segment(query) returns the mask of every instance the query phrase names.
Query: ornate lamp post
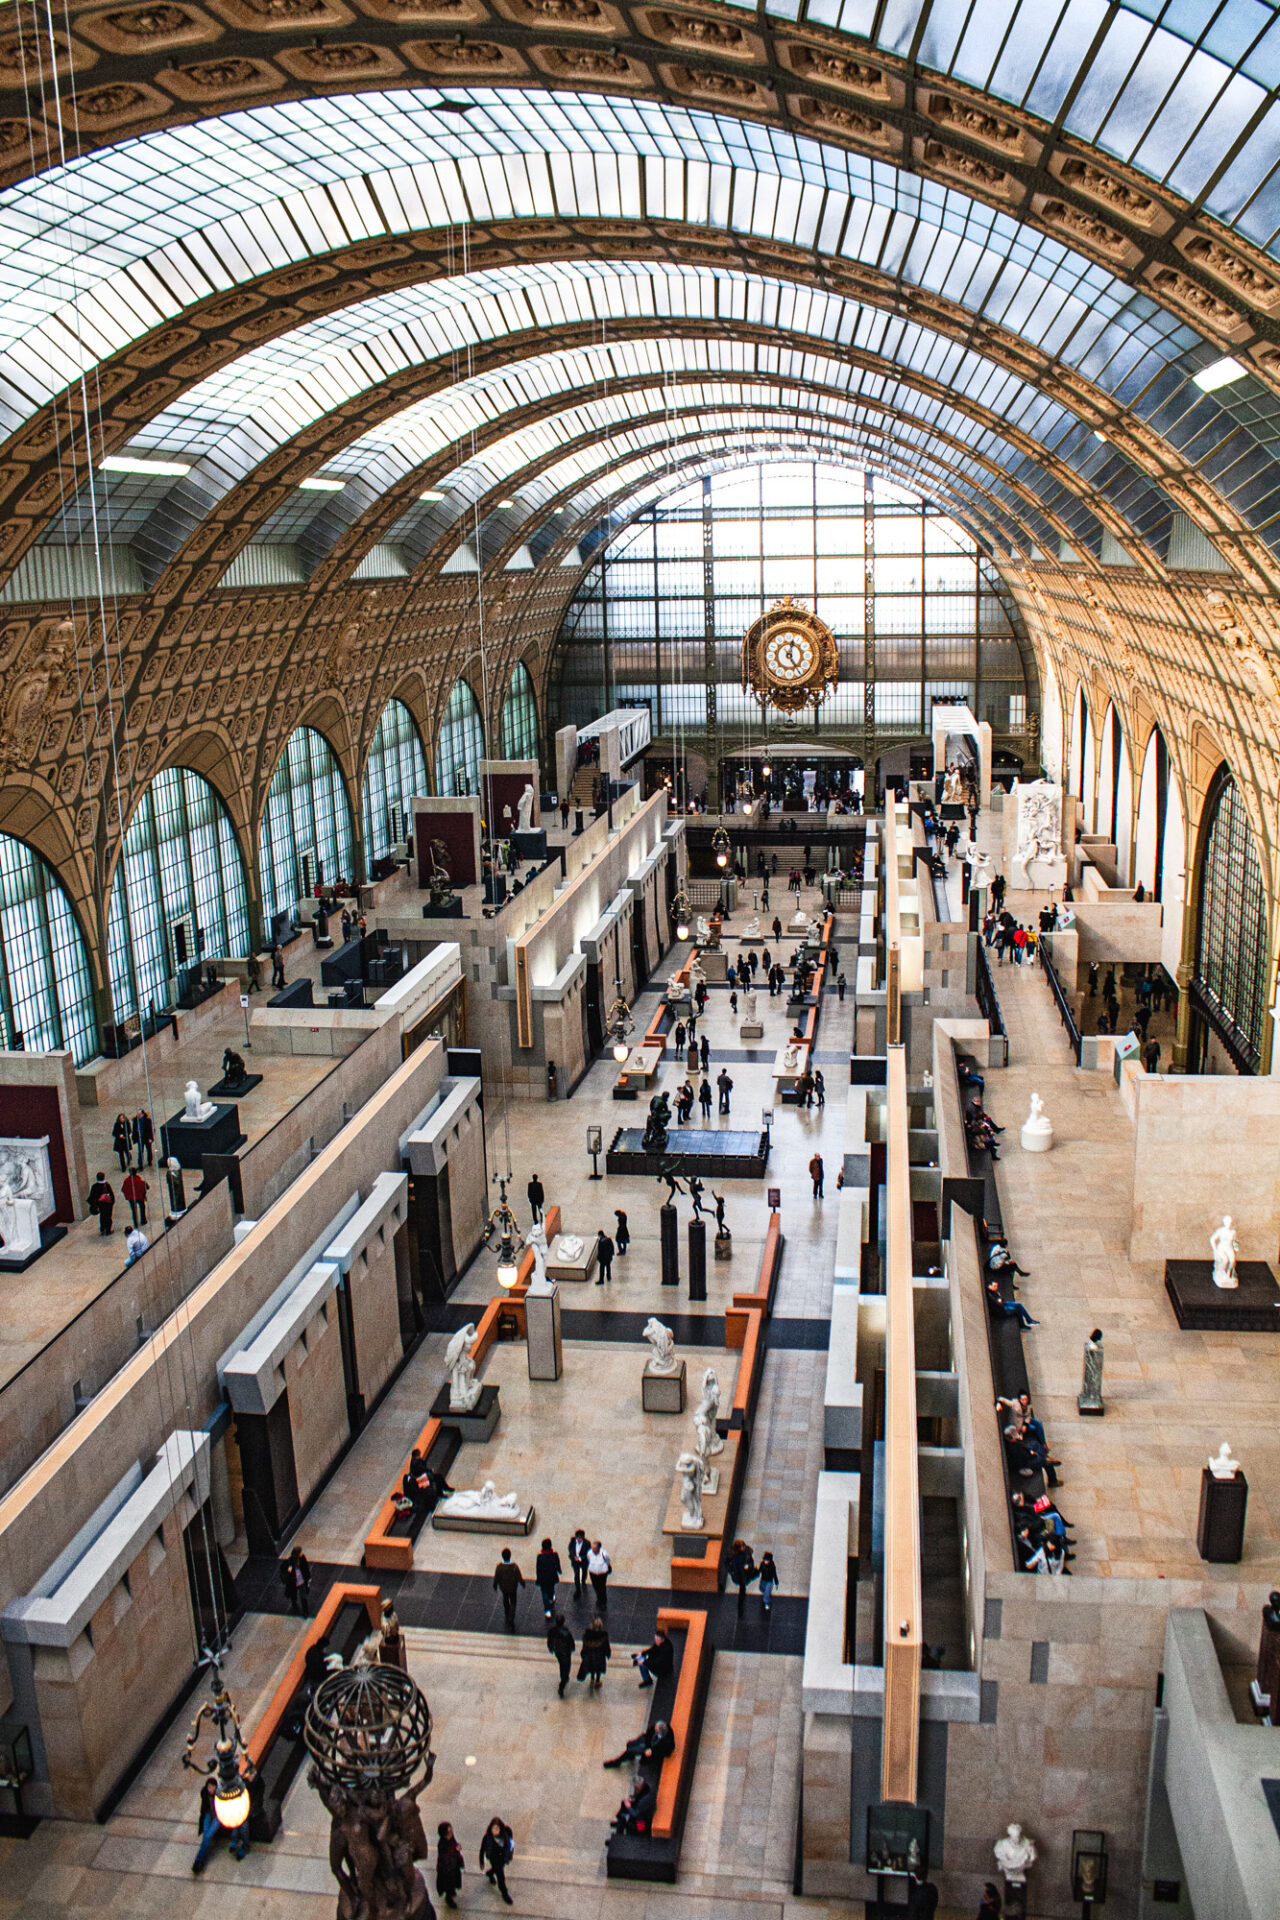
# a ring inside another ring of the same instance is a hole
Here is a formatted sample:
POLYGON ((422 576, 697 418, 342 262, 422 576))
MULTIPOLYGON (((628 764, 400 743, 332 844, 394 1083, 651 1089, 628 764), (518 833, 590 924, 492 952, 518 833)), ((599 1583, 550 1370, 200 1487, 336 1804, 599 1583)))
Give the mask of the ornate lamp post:
POLYGON ((435 1756, 430 1747, 432 1719, 426 1698, 411 1677, 396 1667, 373 1663, 331 1674, 317 1689, 307 1709, 303 1737, 313 1763, 307 1777, 331 1817, 330 1862, 339 1886, 337 1920, 425 1920, 431 1908, 423 1878, 415 1863, 427 1856, 427 1843, 417 1799, 433 1777, 435 1756))
POLYGON ((236 1710, 222 1681, 219 1656, 208 1652, 204 1659, 210 1670, 212 1697, 201 1705, 192 1724, 182 1756, 183 1766, 215 1782, 213 1810, 220 1826, 231 1831, 243 1826, 250 1814, 250 1795, 246 1772, 252 1773, 236 1710), (215 1730, 213 1754, 203 1763, 194 1756, 205 1719, 210 1719, 215 1730))
POLYGON ((670 913, 677 939, 683 941, 688 939, 691 914, 688 900, 684 888, 680 886, 671 904, 670 913))
POLYGON ((519 1256, 524 1244, 517 1221, 506 1195, 506 1182, 512 1175, 503 1176, 497 1176, 500 1188, 500 1200, 490 1216, 483 1235, 485 1244, 497 1249, 496 1279, 505 1290, 511 1290, 517 1283, 519 1256))
POLYGON ((615 977, 615 998, 606 1017, 606 1030, 611 1041, 613 1057, 620 1064, 627 1060, 630 1050, 630 1037, 634 1030, 634 1022, 622 992, 621 978, 615 977))

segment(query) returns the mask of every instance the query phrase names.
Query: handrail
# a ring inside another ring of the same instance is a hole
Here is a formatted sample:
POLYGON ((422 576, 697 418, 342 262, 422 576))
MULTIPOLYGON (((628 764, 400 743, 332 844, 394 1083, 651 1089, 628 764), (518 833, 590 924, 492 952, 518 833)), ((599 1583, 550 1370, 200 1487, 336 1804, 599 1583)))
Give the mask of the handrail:
POLYGON ((1061 1021, 1066 1029, 1068 1040, 1078 1065, 1081 1059, 1082 1049, 1081 1035, 1060 982, 1048 954, 1045 942, 1041 939, 1036 945, 1039 959, 1057 1006, 1061 1021))
POLYGON ((1008 1066, 1008 1033, 995 987, 986 948, 980 936, 976 936, 975 996, 980 1013, 987 1021, 990 1033, 1003 1041, 1004 1054, 1003 1065, 1008 1066))

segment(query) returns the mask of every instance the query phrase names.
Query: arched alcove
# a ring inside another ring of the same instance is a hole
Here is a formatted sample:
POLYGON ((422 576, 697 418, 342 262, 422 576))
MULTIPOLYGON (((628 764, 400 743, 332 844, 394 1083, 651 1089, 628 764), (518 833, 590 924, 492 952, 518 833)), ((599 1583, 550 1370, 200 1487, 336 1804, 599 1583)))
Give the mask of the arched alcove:
POLYGON ((1193 1071, 1223 1071, 1227 1061, 1246 1074, 1259 1071, 1269 1055, 1270 960, 1269 915, 1264 876, 1249 824, 1245 800, 1228 765, 1222 765, 1212 781, 1203 810, 1197 854, 1195 901, 1196 923, 1194 970, 1191 986, 1193 1019, 1187 1066, 1193 1071))
POLYGON ((99 1048, 87 949, 70 900, 53 869, 26 842, 0 834, 0 1014, 4 1047, 35 1051, 69 1048, 77 1064, 84 1064, 99 1048))
POLYGON ((478 792, 480 762, 485 752, 483 728, 479 706, 472 687, 461 677, 454 685, 440 725, 436 757, 437 791, 444 796, 478 792))
POLYGON ((340 876, 351 877, 354 860, 354 836, 351 809, 338 760, 327 739, 312 727, 302 725, 290 736, 276 766, 268 791, 260 837, 259 859, 264 911, 268 918, 287 909, 320 879, 331 882, 340 876))
POLYGON ((538 729, 536 700, 532 680, 523 662, 518 662, 512 673, 502 711, 501 726, 501 754, 504 759, 536 759, 538 755, 538 729))
POLYGON ((387 857, 394 843, 406 837, 409 804, 414 794, 425 795, 428 790, 426 758, 414 718, 405 703, 394 698, 387 703, 379 719, 368 754, 362 788, 362 814, 366 858, 370 863, 387 857))

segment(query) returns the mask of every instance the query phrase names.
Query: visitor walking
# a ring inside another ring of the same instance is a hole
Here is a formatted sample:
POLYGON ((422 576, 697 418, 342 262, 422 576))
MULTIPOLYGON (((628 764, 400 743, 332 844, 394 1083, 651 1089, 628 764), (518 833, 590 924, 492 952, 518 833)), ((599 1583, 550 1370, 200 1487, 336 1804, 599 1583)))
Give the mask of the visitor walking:
POLYGON ((112 1216, 115 1199, 115 1195, 103 1172, 99 1171, 88 1193, 86 1203, 89 1211, 98 1217, 100 1235, 109 1235, 112 1231, 112 1216))
POLYGON ((615 1209, 615 1216, 616 1224, 614 1238, 617 1255, 624 1258, 628 1251, 630 1239, 628 1219, 627 1213, 621 1209, 615 1209))
POLYGON ((601 1613, 607 1612, 607 1583, 611 1568, 611 1560, 599 1539, 592 1543, 587 1556, 587 1572, 601 1613))
POLYGON ((563 1699, 565 1687, 571 1676, 571 1663, 576 1644, 573 1634, 567 1626, 563 1613, 556 1613, 554 1622, 547 1635, 547 1647, 557 1660, 560 1676, 558 1690, 559 1697, 563 1699))
POLYGON ((1143 1052, 1143 1060, 1145 1069, 1148 1074, 1158 1074, 1161 1049, 1159 1041, 1153 1038, 1147 1042, 1143 1052))
POLYGON ((808 1169, 811 1177, 813 1197, 817 1199, 824 1198, 824 1164, 821 1156, 815 1152, 810 1161, 808 1169))
POLYGON ((605 1674, 612 1649, 607 1629, 601 1617, 595 1615, 583 1635, 578 1681, 588 1680, 591 1691, 598 1691, 605 1674))
POLYGON ((501 1593, 505 1625, 508 1631, 514 1631, 515 1627, 517 1598, 519 1590, 525 1585, 521 1569, 512 1559, 510 1548, 504 1548, 494 1572, 493 1587, 501 1593))
POLYGON ((842 971, 838 977, 837 983, 838 999, 841 1003, 845 1000, 846 986, 846 976, 842 971))
POLYGON ((486 1877, 491 1884, 495 1884, 505 1904, 514 1904, 506 1885, 505 1870, 514 1856, 515 1848, 513 1830, 498 1817, 494 1817, 489 1824, 479 1851, 480 1865, 485 1869, 486 1877))
POLYGON ((775 1561, 771 1551, 766 1551, 760 1561, 758 1571, 760 1595, 765 1617, 770 1615, 775 1591, 778 1584, 778 1574, 775 1561))
POLYGON ((554 1550, 551 1539, 547 1537, 543 1539, 535 1565, 535 1580, 543 1599, 545 1618, 549 1620, 553 1619, 555 1593, 562 1571, 562 1564, 559 1556, 554 1550))
POLYGON ((281 1563, 282 1582, 291 1613, 307 1617, 309 1610, 309 1592, 311 1581, 311 1570, 306 1557, 300 1547, 295 1546, 285 1561, 281 1563))
POLYGON ((247 1823, 236 1829, 223 1829, 215 1810, 216 1780, 212 1775, 205 1779, 200 1790, 197 1827, 200 1838, 198 1849, 192 1863, 192 1873, 198 1875, 204 1871, 210 1851, 221 1834, 226 1832, 233 1857, 241 1861, 248 1854, 250 1843, 247 1823))
POLYGON ((145 1162, 149 1166, 154 1164, 153 1153, 154 1127, 149 1113, 144 1109, 139 1109, 131 1124, 131 1131, 135 1143, 137 1164, 140 1168, 145 1162))
POLYGON ((603 1229, 599 1229, 597 1241, 597 1255, 599 1274, 596 1285, 602 1286, 611 1281, 611 1270, 615 1249, 614 1242, 603 1229))
POLYGON ((758 1577, 752 1549, 743 1540, 735 1540, 727 1570, 729 1579, 738 1587, 737 1615, 740 1619, 744 1612, 746 1588, 758 1577))
POLYGON ((717 1085, 719 1096, 719 1106, 718 1110, 721 1115, 730 1115, 730 1097, 733 1087, 733 1082, 726 1069, 722 1068, 717 1080, 717 1085))
POLYGON ((465 1861, 450 1822, 441 1822, 437 1830, 437 1851, 436 1890, 449 1908, 457 1907, 457 1896, 461 1890, 465 1861))
POLYGON ((816 1070, 813 1075, 813 1090, 818 1108, 822 1110, 825 1106, 825 1079, 821 1070, 816 1070))
POLYGON ((272 984, 274 989, 281 990, 286 986, 285 961, 283 947, 277 941, 272 950, 272 984))
POLYGON ((536 1225, 542 1221, 545 1201, 545 1191, 536 1172, 532 1176, 527 1187, 527 1195, 532 1217, 532 1223, 536 1225))
POLYGON ((685 1046, 686 1030, 684 1021, 678 1021, 674 1030, 674 1041, 675 1049, 678 1054, 683 1054, 685 1046))
POLYGON ((567 1554, 574 1582, 574 1599, 581 1600, 587 1585, 587 1562, 589 1551, 589 1543, 584 1529, 579 1527, 572 1536, 568 1545, 567 1554))
POLYGON ((712 1092, 710 1083, 704 1073, 698 1089, 698 1099, 703 1114, 704 1124, 710 1120, 712 1106, 712 1092))
POLYGON ((122 1183, 121 1193, 129 1206, 133 1227, 145 1226, 147 1218, 147 1199, 149 1191, 148 1183, 136 1169, 127 1173, 122 1183))
POLYGON ((112 1127, 112 1144, 119 1160, 121 1172, 127 1171, 131 1158, 131 1127, 128 1119, 122 1112, 117 1115, 112 1127))

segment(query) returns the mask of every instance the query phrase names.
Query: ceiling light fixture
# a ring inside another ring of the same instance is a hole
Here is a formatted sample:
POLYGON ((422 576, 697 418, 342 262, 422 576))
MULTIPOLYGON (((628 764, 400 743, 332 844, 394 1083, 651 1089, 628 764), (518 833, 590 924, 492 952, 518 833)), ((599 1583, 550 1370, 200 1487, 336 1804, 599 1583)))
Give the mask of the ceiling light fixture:
POLYGON ((109 472, 176 477, 187 474, 190 470, 190 464, 185 462, 160 460, 124 455, 112 455, 104 458, 100 463, 100 469, 109 472))
POLYGON ((510 509, 514 507, 515 503, 514 499, 510 498, 504 498, 497 503, 500 510, 510 509))
POLYGON ((1093 438, 1099 442, 1105 443, 1107 436, 1099 430, 1093 430, 1093 438))
POLYGON ((421 501, 428 502, 433 502, 442 500, 445 496, 443 490, 434 488, 430 488, 425 490, 418 496, 421 501))
POLYGON ((345 480, 312 476, 298 482, 298 490, 333 492, 344 490, 346 484, 345 480))
POLYGON ((1212 363, 1193 375, 1193 383, 1204 392, 1211 393, 1244 377, 1249 370, 1247 366, 1229 355, 1212 363))

